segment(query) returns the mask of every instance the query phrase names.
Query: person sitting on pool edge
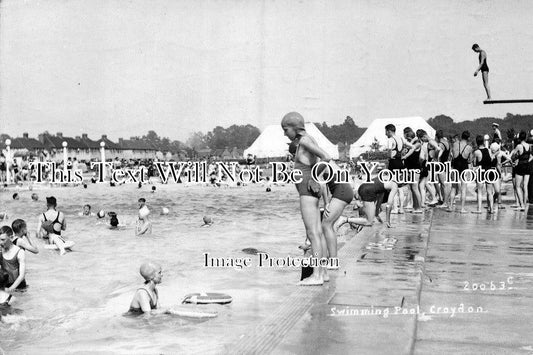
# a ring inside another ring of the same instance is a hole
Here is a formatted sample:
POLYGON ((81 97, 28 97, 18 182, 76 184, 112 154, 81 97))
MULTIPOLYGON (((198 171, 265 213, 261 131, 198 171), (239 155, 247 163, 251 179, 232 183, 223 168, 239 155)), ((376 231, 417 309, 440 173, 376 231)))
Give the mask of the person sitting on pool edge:
POLYGON ((5 291, 10 293, 16 289, 23 289, 27 287, 25 279, 26 266, 25 265, 25 254, 24 250, 16 246, 12 242, 13 232, 10 226, 2 226, 0 229, 0 269, 7 273, 8 277, 7 289, 5 291))
POLYGON ((158 293, 156 285, 161 283, 162 279, 162 269, 160 265, 150 262, 148 262, 141 265, 140 272, 145 281, 143 286, 137 290, 130 304, 129 313, 142 314, 142 313, 149 314, 153 310, 158 309, 158 293))

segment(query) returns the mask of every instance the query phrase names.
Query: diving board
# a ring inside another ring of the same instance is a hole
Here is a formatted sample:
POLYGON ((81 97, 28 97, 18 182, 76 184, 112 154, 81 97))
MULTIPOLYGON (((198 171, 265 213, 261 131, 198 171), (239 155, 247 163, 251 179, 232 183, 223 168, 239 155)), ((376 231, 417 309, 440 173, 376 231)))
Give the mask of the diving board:
POLYGON ((516 103, 533 103, 533 99, 517 99, 513 100, 484 100, 483 103, 486 104, 497 104, 516 103))

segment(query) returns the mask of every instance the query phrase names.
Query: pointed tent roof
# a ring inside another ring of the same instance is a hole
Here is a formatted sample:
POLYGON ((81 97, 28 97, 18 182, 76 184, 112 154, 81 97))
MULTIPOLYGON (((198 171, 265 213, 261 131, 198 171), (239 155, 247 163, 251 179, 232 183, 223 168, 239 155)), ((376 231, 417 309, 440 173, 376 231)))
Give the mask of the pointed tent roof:
MULTIPOLYGON (((288 153, 288 147, 291 141, 285 136, 280 124, 267 126, 265 129, 249 148, 246 149, 243 154, 245 157, 249 154, 255 155, 257 158, 280 157, 285 157, 288 153)), ((306 123, 305 126, 307 133, 315 139, 320 147, 324 150, 334 159, 338 159, 339 157, 337 146, 330 142, 319 130, 313 123, 306 123)))
POLYGON ((357 141, 350 146, 350 157, 354 158, 367 151, 371 150, 371 146, 376 139, 383 148, 386 148, 387 144, 387 138, 385 134, 385 126, 388 124, 393 124, 396 128, 396 135, 403 137, 403 132, 404 128, 409 127, 415 131, 419 129, 423 129, 432 137, 434 137, 436 131, 421 117, 404 117, 400 118, 385 118, 375 119, 357 141))

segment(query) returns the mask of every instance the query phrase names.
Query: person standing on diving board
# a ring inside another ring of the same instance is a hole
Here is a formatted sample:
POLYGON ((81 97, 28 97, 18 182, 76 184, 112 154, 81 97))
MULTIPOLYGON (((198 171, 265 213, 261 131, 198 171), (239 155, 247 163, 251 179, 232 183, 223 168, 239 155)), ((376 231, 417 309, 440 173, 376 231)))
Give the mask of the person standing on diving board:
POLYGON ((481 70, 482 75, 483 83, 487 96, 487 100, 491 100, 491 95, 489 86, 488 82, 489 68, 487 64, 487 55, 485 51, 480 48, 478 44, 475 44, 472 46, 472 50, 477 53, 479 53, 479 65, 474 73, 474 76, 477 76, 478 72, 480 72, 481 70))

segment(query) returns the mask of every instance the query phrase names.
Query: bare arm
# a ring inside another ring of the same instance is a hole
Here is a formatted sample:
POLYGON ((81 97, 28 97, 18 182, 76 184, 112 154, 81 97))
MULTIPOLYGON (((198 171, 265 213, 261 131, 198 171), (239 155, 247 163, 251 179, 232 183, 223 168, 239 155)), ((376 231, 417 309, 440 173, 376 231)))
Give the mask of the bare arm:
POLYGON ((409 151, 401 158, 404 159, 405 159, 412 155, 420 145, 420 143, 418 142, 413 145, 414 144, 408 143, 410 144, 409 151))
POLYGON ((17 242, 17 246, 23 249, 31 252, 35 254, 38 254, 39 252, 38 248, 33 245, 29 236, 24 237, 20 238, 19 238, 17 242), (27 241, 26 239, 27 237, 27 241))
POLYGON ((482 67, 486 60, 486 54, 483 50, 483 52, 481 52, 481 58, 478 68, 476 69, 476 73, 480 71, 482 67))
POLYGON ((314 142, 314 140, 308 137, 303 137, 300 141, 300 145, 304 147, 306 150, 318 157, 323 161, 327 161, 331 160, 331 157, 322 149, 314 142))

